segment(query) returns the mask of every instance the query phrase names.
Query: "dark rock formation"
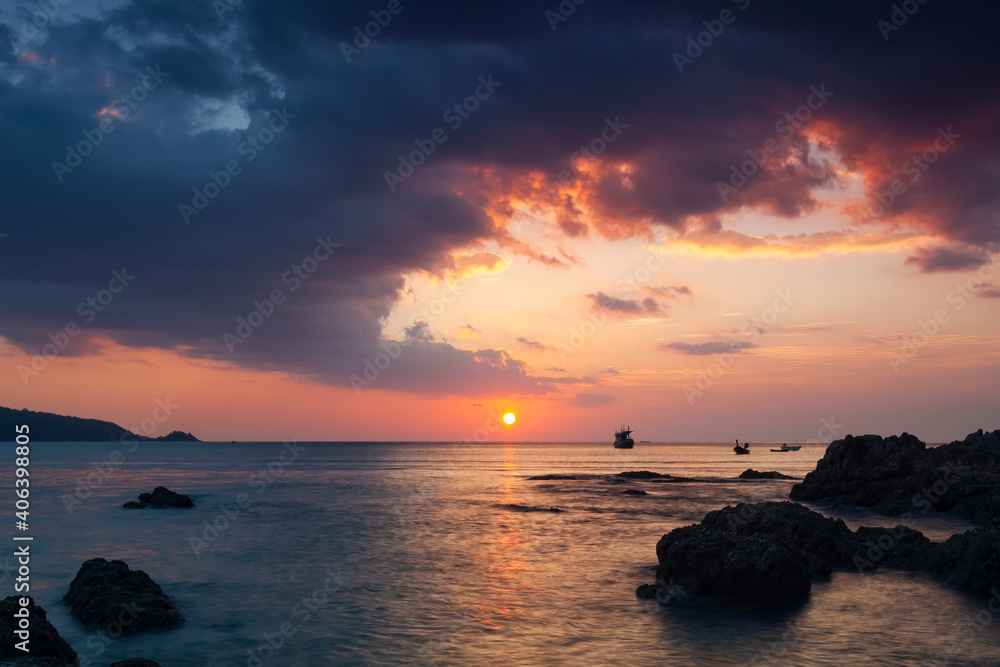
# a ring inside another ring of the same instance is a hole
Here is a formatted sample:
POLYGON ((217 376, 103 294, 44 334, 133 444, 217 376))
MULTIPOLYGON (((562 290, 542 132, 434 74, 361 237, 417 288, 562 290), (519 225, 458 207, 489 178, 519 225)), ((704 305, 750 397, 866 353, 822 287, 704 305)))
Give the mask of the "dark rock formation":
POLYGON ((811 589, 810 575, 796 554, 772 540, 761 537, 748 537, 702 525, 694 525, 676 529, 662 538, 657 545, 658 560, 656 598, 662 602, 680 601, 698 596, 722 596, 768 604, 783 604, 804 600, 811 589))
POLYGON ((184 431, 175 430, 164 436, 160 436, 152 439, 156 441, 167 442, 202 442, 190 433, 182 432, 184 431))
POLYGON ((553 474, 545 474, 547 475, 533 476, 528 478, 528 480, 575 480, 578 479, 574 476, 569 475, 553 474))
POLYGON ((535 506, 527 506, 516 504, 505 504, 498 507, 515 511, 526 512, 561 512, 564 510, 554 507, 547 508, 535 506))
POLYGON ((639 489, 627 489, 621 492, 624 494, 631 495, 648 495, 646 491, 639 489))
POLYGON ((928 555, 933 543, 920 532, 901 525, 890 529, 886 528, 860 527, 855 531, 858 543, 858 550, 855 556, 854 565, 857 570, 863 572, 868 568, 882 565, 909 570, 917 570, 925 567, 928 555))
POLYGON ((176 493, 162 486, 157 486, 152 493, 143 493, 139 495, 139 502, 131 501, 123 505, 124 508, 133 509, 154 508, 159 509, 171 507, 193 507, 194 503, 190 497, 186 495, 176 493))
POLYGON ((944 577, 945 581, 951 585, 977 593, 994 593, 1000 590, 1000 519, 995 519, 988 524, 960 535, 951 536, 945 543, 932 545, 927 556, 927 569, 944 577))
POLYGON ((0 601, 0 661, 5 665, 24 667, 36 666, 41 667, 60 667, 80 665, 77 654, 67 642, 61 637, 56 629, 47 619, 44 609, 36 605, 30 596, 10 596, 0 601), (14 645, 24 640, 16 634, 18 619, 13 615, 22 609, 20 602, 20 597, 27 597, 29 604, 25 607, 28 611, 30 623, 30 634, 28 646, 30 653, 25 653, 14 645))
POLYGON ((143 658, 130 658, 111 663, 110 667, 161 667, 158 662, 143 658))
POLYGON ((628 479, 646 479, 667 478, 671 475, 647 471, 629 471, 618 473, 618 477, 622 477, 628 479))
POLYGON ((806 598, 811 588, 811 576, 828 576, 832 567, 850 563, 857 550, 857 538, 842 521, 825 517, 800 505, 784 501, 737 505, 708 513, 701 523, 676 529, 660 539, 656 546, 658 562, 655 592, 646 587, 636 591, 642 597, 654 597, 662 602, 687 600, 706 595, 719 595, 758 603, 780 605, 797 602, 806 598))
POLYGON ((857 550, 857 541, 855 536, 842 520, 829 518, 798 504, 783 501, 751 504, 744 503, 710 512, 704 517, 701 525, 714 529, 729 531, 741 536, 752 537, 762 537, 776 542, 797 555, 811 575, 825 576, 829 574, 832 567, 850 565, 857 550))
POLYGON ((796 478, 775 471, 759 472, 753 469, 748 469, 739 475, 739 479, 794 479, 796 478))
POLYGON ((156 629, 165 629, 182 625, 185 621, 160 587, 144 571, 130 570, 125 562, 118 560, 108 561, 102 558, 94 558, 85 562, 69 586, 69 591, 62 599, 71 606, 71 614, 86 625, 107 627, 112 624, 116 625, 115 630, 127 634, 156 629))
POLYGON ((983 524, 1000 515, 1000 429, 987 434, 980 430, 959 441, 928 449, 922 441, 907 433, 887 438, 875 435, 851 436, 832 442, 815 469, 791 489, 790 497, 799 500, 831 500, 839 503, 869 507, 890 515, 922 514, 932 510, 948 512, 983 524))

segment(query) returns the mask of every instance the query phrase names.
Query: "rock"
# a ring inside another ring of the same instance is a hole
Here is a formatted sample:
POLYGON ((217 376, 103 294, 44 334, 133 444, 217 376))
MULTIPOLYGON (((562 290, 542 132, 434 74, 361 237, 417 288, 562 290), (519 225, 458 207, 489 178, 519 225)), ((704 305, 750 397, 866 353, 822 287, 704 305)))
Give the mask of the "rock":
POLYGON ((158 509, 173 507, 193 507, 194 503, 190 497, 186 495, 176 493, 162 486, 157 486, 152 493, 143 493, 139 495, 139 501, 129 501, 122 506, 129 509, 142 509, 151 507, 158 509))
POLYGON ((976 593, 996 593, 1000 588, 1000 517, 984 526, 950 538, 942 544, 932 545, 927 556, 927 566, 929 570, 944 577, 948 584, 976 593))
POLYGON ((917 570, 925 567, 929 550, 933 543, 920 532, 901 525, 891 529, 860 526, 855 532, 859 544, 854 565, 859 571, 880 565, 884 565, 907 570, 917 570))
POLYGON ((536 506, 527 506, 516 504, 505 504, 498 507, 515 511, 526 512, 561 512, 564 510, 554 507, 545 508, 536 506))
POLYGON ((627 489, 621 492, 624 494, 631 495, 648 495, 646 491, 639 489, 627 489))
POLYGON ((61 637, 56 629, 47 619, 44 609, 34 604, 34 600, 29 596, 9 596, 0 601, 0 661, 5 665, 24 667, 63 667, 67 665, 76 666, 80 664, 77 654, 67 642, 61 637), (25 607, 28 611, 30 623, 30 655, 16 648, 15 644, 23 640, 15 634, 17 620, 14 615, 22 609, 20 602, 20 597, 26 597, 30 603, 25 607))
POLYGON ((850 564, 858 548, 857 536, 840 520, 825 517, 801 505, 785 501, 738 505, 707 513, 700 524, 679 528, 663 536, 656 545, 657 560, 656 590, 653 594, 647 589, 637 590, 637 596, 653 597, 662 602, 677 602, 705 595, 719 595, 763 604, 782 605, 801 601, 809 595, 812 576, 828 576, 832 567, 850 564))
POLYGON ((701 524, 674 529, 657 543, 658 561, 656 598, 662 602, 682 602, 701 596, 722 596, 769 605, 782 605, 807 599, 811 586, 810 575, 796 554, 772 540, 761 537, 748 537, 701 524))
POLYGON ((796 478, 775 471, 759 472, 752 469, 748 469, 739 475, 739 479, 794 479, 796 478))
POLYGON ((122 635, 157 629, 166 629, 182 625, 184 620, 163 591, 144 571, 130 570, 127 564, 120 560, 108 561, 102 558, 94 558, 85 562, 71 583, 63 600, 70 605, 72 615, 86 625, 107 627, 110 623, 120 627, 122 635))
POLYGON ((575 480, 578 479, 574 476, 569 475, 553 474, 545 474, 547 475, 533 476, 528 478, 528 480, 575 480))
POLYGON ((161 667, 158 662, 143 658, 130 658, 111 663, 110 667, 161 667))
POLYGON ((647 471, 630 471, 618 473, 618 477, 622 477, 628 479, 646 479, 665 478, 669 478, 671 475, 647 471))
POLYGON ((928 449, 918 438, 905 433, 887 438, 875 435, 851 436, 832 442, 814 470, 791 489, 790 497, 799 500, 824 500, 846 505, 865 506, 890 515, 923 514, 932 510, 946 512, 984 524, 1000 514, 1000 429, 987 434, 980 430, 959 441, 928 449))
POLYGON ((858 549, 857 538, 842 520, 826 517, 799 504, 783 501, 751 504, 744 503, 710 512, 703 518, 702 525, 733 532, 739 535, 765 537, 797 553, 809 572, 817 576, 827 576, 833 567, 850 565, 858 549))

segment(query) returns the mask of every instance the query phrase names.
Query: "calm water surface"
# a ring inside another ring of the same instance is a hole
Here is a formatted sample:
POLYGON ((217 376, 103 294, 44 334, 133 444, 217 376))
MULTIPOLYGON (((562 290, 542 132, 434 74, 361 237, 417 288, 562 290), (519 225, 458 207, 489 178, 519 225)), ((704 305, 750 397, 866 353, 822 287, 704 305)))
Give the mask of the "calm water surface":
MULTIPOLYGON (((738 501, 785 500, 792 482, 734 480, 747 466, 804 477, 825 449, 808 443, 799 453, 770 453, 763 442, 749 456, 735 457, 729 444, 639 444, 631 451, 614 450, 607 444, 440 444, 304 443, 293 464, 279 464, 283 444, 141 444, 134 452, 113 443, 35 443, 32 464, 33 595, 87 664, 104 666, 125 657, 145 656, 171 666, 302 665, 832 665, 1000 665, 1000 617, 992 618, 983 601, 946 588, 927 576, 886 570, 871 575, 837 571, 829 582, 816 582, 807 605, 784 614, 726 607, 674 609, 634 598, 637 584, 652 583, 656 541, 665 531, 700 520, 706 512, 738 501), (182 629, 108 641, 75 621, 60 600, 82 562, 91 557, 119 558, 146 572, 163 587, 188 622, 182 629), (193 510, 126 511, 120 505, 158 484, 194 497, 193 510), (690 481, 614 483, 615 472, 646 469, 694 479, 690 481), (66 497, 88 481, 93 491, 70 511, 66 497), (118 449, 125 458, 102 477, 94 469, 118 449), (578 480, 530 481, 528 476, 552 473, 578 475, 578 480), (512 511, 511 504, 564 510, 558 513, 512 511), (625 488, 642 488, 646 496, 623 495, 625 488), (238 495, 250 498, 236 516, 238 495)), ((914 526, 938 541, 969 526, 945 517, 927 517, 914 526)), ((894 525, 894 520, 859 511, 836 514, 852 525, 894 525)))

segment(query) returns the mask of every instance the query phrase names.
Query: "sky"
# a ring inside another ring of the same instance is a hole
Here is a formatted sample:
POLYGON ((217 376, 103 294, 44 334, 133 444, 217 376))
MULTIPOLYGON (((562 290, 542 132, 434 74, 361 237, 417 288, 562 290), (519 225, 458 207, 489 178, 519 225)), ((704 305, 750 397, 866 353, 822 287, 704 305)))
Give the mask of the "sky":
POLYGON ((978 2, 661 2, 580 0, 455 3, 403 0, 355 2, 1 0, 0 16, 0 405, 104 419, 155 437, 177 429, 211 440, 603 441, 625 423, 640 441, 829 440, 851 433, 912 433, 928 441, 959 439, 978 428, 996 429, 1000 391, 1000 60, 994 32, 1000 7, 978 2), (497 424, 507 410, 518 416, 511 427, 497 424))

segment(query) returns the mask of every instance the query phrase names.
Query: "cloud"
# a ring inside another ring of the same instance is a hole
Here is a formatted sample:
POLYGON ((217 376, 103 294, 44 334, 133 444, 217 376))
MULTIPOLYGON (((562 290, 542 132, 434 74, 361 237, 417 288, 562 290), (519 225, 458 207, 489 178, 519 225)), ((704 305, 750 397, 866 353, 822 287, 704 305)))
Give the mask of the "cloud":
POLYGON ((591 301, 593 310, 611 313, 630 314, 661 314, 666 311, 656 300, 650 297, 639 300, 617 298, 601 292, 586 295, 591 301))
POLYGON ((975 290, 976 297, 977 296, 988 298, 1000 298, 1000 286, 989 283, 984 283, 979 289, 975 290))
POLYGON ((922 273, 960 271, 977 267, 985 263, 987 258, 983 250, 978 248, 957 246, 940 246, 931 248, 918 247, 914 254, 906 258, 905 263, 916 265, 922 273))
POLYGON ((744 341, 714 341, 702 343, 687 343, 679 342, 663 343, 658 347, 662 350, 670 350, 679 352, 688 355, 707 355, 731 353, 736 354, 757 347, 755 344, 744 341))
POLYGON ((569 400, 566 404, 578 407, 594 407, 611 404, 617 400, 614 397, 606 394, 586 393, 578 393, 569 400))
POLYGON ((407 342, 419 341, 422 342, 430 342, 434 341, 434 336, 430 332, 428 322, 421 320, 416 320, 413 325, 404 329, 404 335, 407 342))
MULTIPOLYGON (((38 347, 75 315, 76 303, 106 286, 109 272, 126 265, 138 279, 88 327, 86 335, 133 347, 154 347, 257 369, 282 370, 341 387, 387 344, 384 324, 403 299, 407 274, 474 276, 501 269, 505 257, 521 257, 554 269, 583 266, 563 240, 579 237, 666 239, 667 246, 699 252, 797 254, 948 247, 992 249, 1000 243, 1000 193, 994 185, 1000 118, 983 110, 998 107, 1000 89, 985 85, 1000 67, 985 26, 997 20, 1000 8, 964 0, 925 7, 885 44, 875 25, 888 9, 858 0, 813 7, 791 0, 757 3, 681 75, 668 55, 704 28, 705 6, 697 2, 588 4, 552 33, 538 4, 521 0, 474 7, 432 0, 412 4, 349 64, 338 46, 371 17, 352 3, 244 3, 220 21, 209 5, 149 0, 66 14, 16 55, 0 37, 0 132, 5 139, 0 181, 5 239, 0 249, 0 335, 24 351, 38 347), (51 168, 92 132, 110 105, 140 84, 148 66, 170 73, 61 183, 51 168), (869 219, 862 210, 902 178, 907 161, 932 147, 942 125, 962 136, 879 216, 869 219), (845 228, 823 232, 798 227, 803 216, 823 209, 822 188, 852 185, 864 192, 855 212, 844 206, 845 228), (287 302, 232 353, 221 338, 275 289, 284 289, 287 302), (449 138, 391 193, 384 176, 440 126, 449 138), (725 202, 716 186, 771 137, 779 144, 766 163, 725 202), (741 212, 783 216, 790 233, 756 238, 721 226, 741 212), (319 236, 343 245, 293 292, 281 277, 311 253, 319 236), (442 112, 474 93, 479 77, 492 75, 501 86, 456 128, 442 120, 442 112), (179 214, 234 159, 242 170, 187 225, 179 214), (835 94, 806 123, 783 134, 775 124, 801 107, 820 83, 835 94), (611 125, 622 129, 600 154, 582 155, 611 125), (267 130, 273 139, 249 161, 248 147, 267 130), (268 127, 285 110, 294 117, 279 134, 268 127), (935 81, 935 98, 928 103, 926 81, 935 81), (524 233, 527 220, 541 230, 524 233)), ((498 350, 465 351, 432 339, 427 328, 414 330, 413 344, 379 377, 378 386, 410 391, 548 391, 553 386, 498 350)), ((664 314, 667 293, 631 299, 592 293, 592 307, 626 315, 664 314)), ((962 260, 932 250, 911 255, 920 270, 941 270, 962 260)))
POLYGON ((515 340, 523 346, 533 351, 537 351, 541 352, 550 349, 549 347, 539 342, 523 337, 519 337, 515 340))

